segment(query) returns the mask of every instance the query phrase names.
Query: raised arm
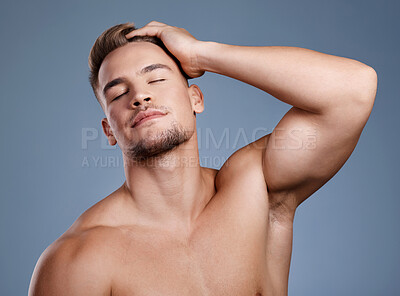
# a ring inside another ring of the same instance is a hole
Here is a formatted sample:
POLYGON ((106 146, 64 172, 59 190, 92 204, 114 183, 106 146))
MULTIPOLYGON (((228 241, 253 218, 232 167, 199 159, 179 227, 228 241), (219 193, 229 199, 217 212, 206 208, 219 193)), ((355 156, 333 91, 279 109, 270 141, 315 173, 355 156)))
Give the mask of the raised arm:
POLYGON ((245 47, 198 41, 185 30, 153 22, 142 28, 131 33, 127 37, 138 35, 151 35, 160 37, 167 47, 181 62, 183 68, 189 76, 198 77, 205 71, 209 71, 232 77, 261 89, 280 100, 293 106, 277 125, 272 133, 257 141, 256 147, 261 147, 262 158, 262 167, 271 199, 276 204, 284 204, 293 210, 303 201, 331 178, 343 165, 354 149, 371 111, 375 97, 377 84, 377 75, 371 67, 355 60, 330 55, 303 48, 270 46, 266 47, 245 47))
POLYGON ((243 47, 212 43, 208 43, 199 59, 203 69, 232 77, 262 89, 280 100, 293 106, 280 121, 271 134, 258 141, 258 147, 263 147, 263 172, 273 202, 279 205, 283 202, 293 210, 302 202, 331 178, 343 165, 354 149, 372 109, 375 97, 377 84, 377 75, 371 67, 354 60, 321 53, 307 49, 291 47, 243 47))

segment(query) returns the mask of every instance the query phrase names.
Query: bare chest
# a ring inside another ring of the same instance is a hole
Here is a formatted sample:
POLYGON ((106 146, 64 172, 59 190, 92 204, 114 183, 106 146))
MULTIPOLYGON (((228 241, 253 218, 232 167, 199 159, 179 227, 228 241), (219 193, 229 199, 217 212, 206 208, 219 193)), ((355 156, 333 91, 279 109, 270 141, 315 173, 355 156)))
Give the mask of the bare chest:
POLYGON ((251 209, 252 205, 227 204, 222 208, 215 210, 211 209, 202 217, 202 221, 189 237, 185 237, 175 232, 135 232, 127 241, 121 251, 118 260, 118 270, 114 280, 113 295, 258 295, 262 295, 263 288, 268 280, 266 274, 266 222, 264 209, 251 209))

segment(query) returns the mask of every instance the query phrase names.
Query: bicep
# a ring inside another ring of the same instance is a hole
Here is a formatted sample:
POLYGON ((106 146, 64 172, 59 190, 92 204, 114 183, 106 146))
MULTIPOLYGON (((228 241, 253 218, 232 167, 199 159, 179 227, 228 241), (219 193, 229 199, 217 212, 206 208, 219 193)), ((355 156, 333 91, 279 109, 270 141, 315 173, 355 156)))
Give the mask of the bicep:
POLYGON ((265 178, 269 191, 277 196, 286 196, 278 193, 291 193, 292 199, 292 206, 296 207, 309 196, 334 176, 350 156, 356 145, 369 114, 364 108, 357 109, 356 103, 353 108, 334 109, 325 114, 313 113, 294 107, 287 112, 270 135, 263 155, 263 169, 265 178))

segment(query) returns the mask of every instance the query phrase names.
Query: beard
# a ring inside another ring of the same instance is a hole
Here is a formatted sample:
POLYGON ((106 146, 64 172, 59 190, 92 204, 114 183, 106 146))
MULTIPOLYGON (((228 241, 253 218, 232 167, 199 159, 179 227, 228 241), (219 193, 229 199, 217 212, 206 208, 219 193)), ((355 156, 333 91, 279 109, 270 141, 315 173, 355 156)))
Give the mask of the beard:
POLYGON ((154 135, 149 136, 134 143, 130 143, 125 151, 126 156, 131 160, 135 162, 142 162, 151 159, 160 158, 164 156, 170 152, 175 148, 184 143, 190 139, 195 132, 186 130, 183 126, 175 122, 174 122, 169 129, 158 132, 154 135))

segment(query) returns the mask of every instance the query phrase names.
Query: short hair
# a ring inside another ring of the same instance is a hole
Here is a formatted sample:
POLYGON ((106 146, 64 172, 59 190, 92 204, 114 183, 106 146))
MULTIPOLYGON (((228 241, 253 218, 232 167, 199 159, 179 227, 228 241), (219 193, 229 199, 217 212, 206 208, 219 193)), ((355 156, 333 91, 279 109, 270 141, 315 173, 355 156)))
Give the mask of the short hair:
POLYGON ((90 52, 88 62, 90 71, 89 76, 89 81, 97 100, 101 106, 100 97, 97 92, 98 84, 98 76, 101 65, 107 55, 116 49, 125 45, 131 42, 149 42, 155 44, 163 49, 175 62, 186 80, 186 81, 191 78, 184 72, 178 59, 171 54, 159 38, 152 36, 135 36, 132 38, 128 39, 124 36, 137 28, 133 23, 125 23, 123 24, 119 24, 112 27, 103 32, 96 40, 90 52))

